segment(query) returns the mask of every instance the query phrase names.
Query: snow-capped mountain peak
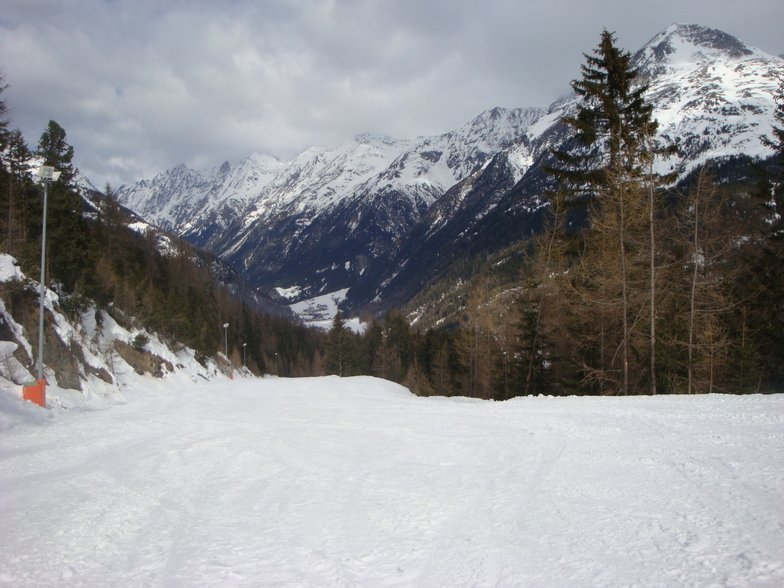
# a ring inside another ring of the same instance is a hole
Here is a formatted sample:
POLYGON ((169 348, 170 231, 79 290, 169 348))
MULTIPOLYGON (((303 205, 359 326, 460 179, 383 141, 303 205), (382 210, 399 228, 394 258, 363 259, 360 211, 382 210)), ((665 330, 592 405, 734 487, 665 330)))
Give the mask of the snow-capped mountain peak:
MULTIPOLYGON (((481 228, 487 219, 499 219, 508 211, 540 211, 544 178, 536 164, 571 139, 561 117, 577 106, 574 94, 556 101, 547 108, 492 108, 446 134, 406 140, 366 133, 338 145, 309 149, 286 163, 258 153, 235 165, 225 164, 210 172, 198 172, 179 166, 154 178, 120 190, 120 202, 153 223, 177 233, 197 245, 207 247, 246 272, 247 279, 265 290, 298 286, 303 298, 352 287, 374 291, 413 258, 423 262, 432 248, 473 235, 492 233, 493 228, 481 228), (399 259, 414 234, 423 236, 416 253, 399 259), (440 244, 425 242, 438 234, 440 244), (419 222, 429 225, 412 233, 419 222), (525 190, 511 187, 527 182, 525 190)), ((708 160, 736 155, 766 156, 770 151, 759 139, 770 132, 778 87, 777 76, 784 74, 784 59, 767 54, 722 31, 691 24, 673 24, 635 53, 632 61, 649 87, 646 98, 654 106, 661 142, 678 146, 680 157, 659 161, 660 171, 685 173, 708 160)), ((536 220, 523 220, 513 225, 535 231, 536 220)), ((505 225, 497 234, 523 238, 505 225)), ((423 271, 431 271, 435 262, 422 263, 423 271)), ((454 244, 454 258, 459 257, 459 244, 454 244)))
POLYGON ((678 145, 686 162, 682 172, 709 159, 741 153, 751 156, 766 156, 769 150, 759 141, 759 136, 767 133, 772 122, 771 98, 777 90, 776 75, 784 70, 784 61, 755 48, 725 32, 693 24, 673 24, 656 36, 634 55, 632 64, 640 70, 642 80, 650 84, 646 99, 655 106, 655 116, 660 125, 659 134, 664 140, 678 145))
POLYGON ((649 41, 640 52, 650 55, 657 62, 667 61, 671 63, 690 63, 709 60, 718 56, 736 58, 753 55, 759 51, 737 38, 722 31, 694 24, 677 23, 670 26, 649 41))
POLYGON ((768 61, 777 58, 749 45, 741 40, 722 31, 694 24, 673 24, 653 38, 634 55, 633 62, 644 78, 651 78, 675 71, 715 65, 716 62, 726 63, 731 62, 746 62, 756 60, 768 61))
MULTIPOLYGON (((268 155, 254 154, 234 165, 226 163, 211 171, 193 171, 182 165, 132 186, 122 187, 119 192, 120 202, 154 224, 183 236, 195 244, 212 248, 242 267, 249 268, 258 262, 259 248, 263 248, 275 232, 271 227, 280 223, 281 238, 286 240, 285 250, 263 265, 277 266, 283 257, 302 247, 322 249, 319 243, 310 243, 306 236, 316 231, 314 222, 334 223, 334 215, 346 218, 345 225, 354 233, 365 233, 370 242, 365 243, 363 254, 372 257, 392 244, 419 219, 429 206, 452 186, 483 166, 497 153, 524 140, 525 130, 543 114, 544 110, 494 108, 483 113, 456 130, 436 136, 408 140, 367 133, 335 146, 310 148, 291 161, 282 162, 268 155), (357 211, 365 207, 367 214, 357 211), (374 242, 380 238, 384 244, 374 242)), ((338 266, 360 268, 363 264, 353 257, 339 260, 338 266)), ((310 267, 311 274, 332 270, 333 262, 310 267)), ((332 290, 346 286, 333 283, 332 290)))

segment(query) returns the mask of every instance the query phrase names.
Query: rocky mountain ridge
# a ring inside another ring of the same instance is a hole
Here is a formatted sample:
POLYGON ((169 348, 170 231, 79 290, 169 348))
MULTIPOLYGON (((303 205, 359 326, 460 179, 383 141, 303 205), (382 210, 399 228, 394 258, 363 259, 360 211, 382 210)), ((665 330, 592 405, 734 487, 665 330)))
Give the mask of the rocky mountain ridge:
MULTIPOLYGON (((420 219, 422 215, 450 187, 485 165, 496 153, 524 140, 524 130, 544 113, 539 109, 511 109, 493 108, 453 132, 434 137, 421 137, 415 141, 397 140, 382 136, 362 135, 335 147, 311 148, 287 164, 257 153, 235 165, 226 163, 210 172, 193 171, 182 165, 145 181, 118 189, 119 202, 159 227, 176 233, 196 245, 210 249, 243 270, 256 285, 290 286, 294 276, 306 296, 351 286, 351 280, 363 272, 371 260, 392 253, 400 237, 420 219), (325 241, 333 255, 338 248, 342 253, 337 260, 324 253, 325 241), (308 283, 308 276, 318 276, 317 282, 308 283)), ((519 175, 529 162, 519 159, 519 175)))
MULTIPOLYGON (((335 147, 310 149, 289 163, 256 154, 235 165, 226 164, 209 172, 195 172, 182 166, 120 190, 120 202, 154 223, 211 250, 240 269, 251 283, 265 292, 296 286, 304 298, 350 287, 346 304, 355 308, 385 301, 403 302, 452 262, 471 255, 485 255, 537 232, 547 203, 542 196, 547 181, 540 169, 553 147, 563 148, 571 138, 560 119, 577 105, 574 95, 552 104, 548 109, 490 109, 454 132, 411 140, 365 135, 335 147)), ((661 171, 676 170, 682 175, 706 161, 741 154, 764 158, 768 152, 759 137, 770 131, 778 76, 784 75, 784 60, 758 50, 724 32, 695 25, 674 24, 635 53, 633 63, 649 86, 647 98, 654 106, 661 141, 678 145, 680 157, 658 162, 661 171)))
MULTIPOLYGON (((656 161, 659 173, 677 172, 680 178, 706 162, 744 154, 754 158, 765 158, 771 153, 759 138, 770 132, 775 104, 774 95, 778 88, 777 76, 784 76, 784 60, 768 55, 723 32, 694 25, 675 24, 657 35, 633 56, 633 66, 639 69, 642 81, 649 84, 647 98, 653 104, 661 142, 678 146, 679 156, 656 161)), ((546 114, 528 128, 525 141, 499 154, 480 172, 453 187, 430 210, 406 237, 404 245, 383 271, 369 279, 362 279, 349 294, 348 303, 358 308, 378 300, 399 306, 430 285, 449 267, 476 258, 484 259, 496 252, 534 234, 539 230, 547 202, 542 196, 550 180, 542 173, 541 164, 550 162, 552 148, 564 149, 570 139, 567 128, 560 121, 561 117, 571 114, 577 103, 576 95, 553 104, 546 114), (522 176, 518 178, 509 162, 522 156, 530 162, 522 176)))

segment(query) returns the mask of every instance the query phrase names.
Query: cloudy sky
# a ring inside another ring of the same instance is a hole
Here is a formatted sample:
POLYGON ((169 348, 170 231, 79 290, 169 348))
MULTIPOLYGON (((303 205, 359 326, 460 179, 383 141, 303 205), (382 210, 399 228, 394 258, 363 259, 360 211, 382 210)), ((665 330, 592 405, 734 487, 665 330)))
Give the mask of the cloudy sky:
POLYGON ((784 54, 784 2, 778 0, 417 0, 1 0, 0 5, 0 68, 9 87, 2 95, 12 112, 12 127, 19 127, 32 147, 51 118, 64 127, 76 152, 76 165, 98 186, 136 181, 182 163, 208 169, 226 160, 237 161, 257 150, 288 160, 311 145, 333 145, 362 132, 384 133, 401 139, 450 131, 491 107, 546 106, 569 91, 568 81, 579 76, 582 54, 595 48, 603 27, 616 32, 619 46, 633 52, 673 22, 696 23, 726 31, 771 54, 784 54))

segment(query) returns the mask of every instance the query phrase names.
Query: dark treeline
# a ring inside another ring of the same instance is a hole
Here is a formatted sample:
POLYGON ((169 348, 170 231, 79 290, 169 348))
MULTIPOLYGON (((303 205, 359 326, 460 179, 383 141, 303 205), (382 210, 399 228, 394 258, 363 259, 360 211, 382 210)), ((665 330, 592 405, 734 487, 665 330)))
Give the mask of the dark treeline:
POLYGON ((636 242, 628 266, 627 304, 631 307, 628 329, 628 389, 623 388, 622 344, 623 332, 621 289, 617 249, 606 243, 608 231, 591 235, 562 231, 555 214, 546 232, 528 244, 529 260, 514 282, 500 272, 484 271, 474 278, 455 323, 449 329, 419 329, 410 326, 404 315, 394 310, 378 321, 372 321, 362 336, 351 332, 340 315, 335 319, 326 345, 325 364, 327 372, 344 376, 373 375, 401 383, 419 395, 460 395, 499 400, 530 394, 653 394, 652 355, 656 372, 656 393, 748 393, 780 390, 784 382, 784 264, 781 230, 768 214, 772 206, 771 190, 750 189, 748 184, 718 184, 708 168, 695 172, 678 190, 659 193, 661 210, 656 213, 655 295, 655 346, 651 346, 650 303, 650 271, 647 232, 634 232, 636 242), (616 261, 597 259, 592 255, 606 255, 609 247, 616 261))
POLYGON ((574 133, 571 149, 554 153, 547 169, 557 187, 550 193, 551 213, 544 233, 527 244, 528 257, 514 283, 489 270, 475 277, 456 326, 448 332, 412 330, 399 313, 392 313, 361 336, 350 335, 338 318, 332 328, 326 354, 327 370, 344 375, 367 373, 401 382, 418 394, 454 394, 500 399, 529 394, 587 394, 740 393, 780 390, 784 382, 784 224, 784 85, 779 93, 773 137, 764 139, 777 155, 764 165, 740 160, 704 166, 674 189, 673 177, 659 176, 654 170, 678 149, 656 141, 657 124, 644 97, 646 86, 637 82, 630 54, 615 47, 614 35, 604 31, 598 48, 585 59, 582 78, 571 84, 581 99, 575 114, 562 120, 574 133), (580 230, 570 229, 575 213, 586 219, 580 230), (748 181, 753 168, 759 180, 748 181))
MULTIPOLYGON (((34 182, 30 170, 33 161, 52 166, 62 175, 48 186, 47 259, 47 284, 59 294, 61 308, 76 319, 93 302, 124 326, 140 326, 157 332, 172 341, 182 343, 207 356, 223 350, 227 334, 229 356, 235 367, 245 363, 256 373, 278 373, 282 375, 322 375, 321 352, 325 336, 283 317, 264 314, 231 296, 216 280, 211 267, 218 262, 179 239, 162 235, 155 230, 137 231, 130 229, 131 215, 116 203, 109 185, 105 194, 92 194, 88 204, 74 186, 73 148, 68 144, 65 129, 51 120, 35 149, 28 148, 19 130, 9 130, 4 101, 0 101, 0 146, 4 165, 0 166, 0 250, 15 257, 27 277, 39 276, 43 202, 41 185, 34 182), (223 323, 231 326, 224 334, 223 323)), ((14 306, 32 308, 38 303, 36 287, 13 287, 14 306)))

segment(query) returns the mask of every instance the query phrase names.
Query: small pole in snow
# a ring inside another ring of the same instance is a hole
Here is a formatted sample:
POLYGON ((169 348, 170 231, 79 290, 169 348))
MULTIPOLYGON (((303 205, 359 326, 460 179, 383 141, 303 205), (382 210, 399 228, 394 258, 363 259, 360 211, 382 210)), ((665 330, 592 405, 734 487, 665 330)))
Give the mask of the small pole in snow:
POLYGON ((242 345, 243 349, 243 368, 247 367, 246 366, 246 351, 247 343, 243 343, 242 345))
POLYGON ((224 328, 224 335, 225 351, 225 355, 228 361, 228 349, 227 336, 227 332, 229 325, 228 321, 226 324, 225 322, 223 326, 224 328))

